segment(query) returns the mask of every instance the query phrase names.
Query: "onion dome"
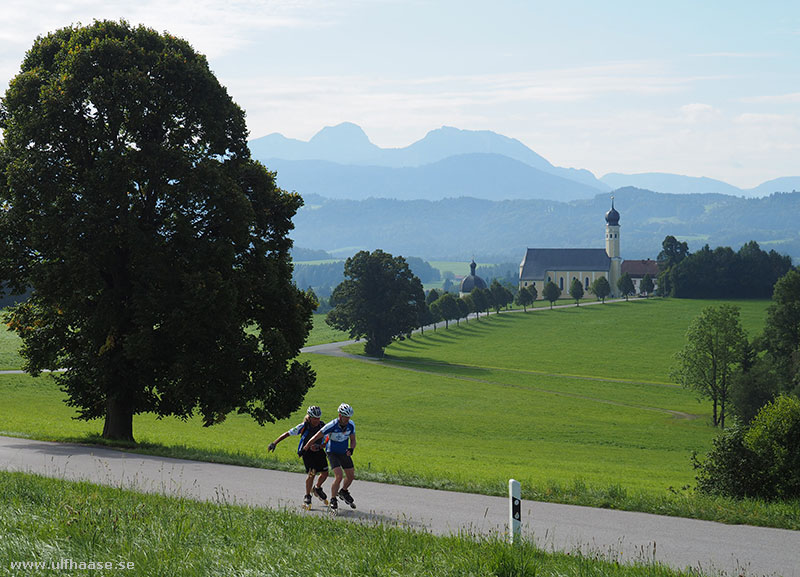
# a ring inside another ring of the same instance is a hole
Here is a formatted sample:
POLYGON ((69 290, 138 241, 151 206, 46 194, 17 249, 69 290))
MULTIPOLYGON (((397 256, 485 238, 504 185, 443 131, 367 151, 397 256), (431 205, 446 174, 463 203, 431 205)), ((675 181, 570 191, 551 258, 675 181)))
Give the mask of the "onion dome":
POLYGON ((473 260, 470 265, 471 274, 463 279, 461 283, 460 290, 460 294, 467 294, 478 288, 488 288, 484 280, 475 274, 477 264, 473 260))
POLYGON ((612 226, 619 226, 619 222, 620 216, 619 212, 614 208, 614 200, 612 196, 612 206, 610 210, 606 213, 605 218, 607 225, 612 226))

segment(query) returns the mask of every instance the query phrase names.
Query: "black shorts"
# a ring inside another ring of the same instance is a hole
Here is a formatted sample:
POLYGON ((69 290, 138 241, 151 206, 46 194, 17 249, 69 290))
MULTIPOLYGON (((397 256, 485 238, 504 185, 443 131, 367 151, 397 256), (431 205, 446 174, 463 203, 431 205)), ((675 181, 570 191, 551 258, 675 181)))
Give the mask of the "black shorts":
POLYGON ((312 472, 319 473, 328 471, 328 464, 326 459, 324 450, 312 451, 311 450, 303 452, 302 456, 306 471, 308 473, 312 472))
POLYGON ((330 464, 331 469, 336 469, 334 468, 340 467, 344 469, 350 469, 354 468, 353 461, 351 457, 345 454, 341 453, 328 453, 328 457, 330 464))

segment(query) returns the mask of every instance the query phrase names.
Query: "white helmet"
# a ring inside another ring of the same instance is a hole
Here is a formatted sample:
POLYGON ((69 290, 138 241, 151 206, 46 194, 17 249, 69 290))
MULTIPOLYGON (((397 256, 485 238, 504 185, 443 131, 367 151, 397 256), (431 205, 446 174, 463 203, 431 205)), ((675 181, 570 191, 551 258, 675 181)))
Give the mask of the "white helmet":
POLYGON ((343 403, 339 406, 338 411, 339 415, 347 417, 352 417, 354 412, 352 408, 349 404, 343 403))
POLYGON ((314 418, 319 418, 322 416, 322 412, 320 407, 318 406, 310 406, 307 411, 308 416, 314 418))

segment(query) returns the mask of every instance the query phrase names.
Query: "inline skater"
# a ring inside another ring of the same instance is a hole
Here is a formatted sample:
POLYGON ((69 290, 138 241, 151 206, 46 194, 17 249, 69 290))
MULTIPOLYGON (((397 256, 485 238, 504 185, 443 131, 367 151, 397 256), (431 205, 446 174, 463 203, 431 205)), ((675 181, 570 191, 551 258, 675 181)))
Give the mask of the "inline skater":
POLYGON ((281 435, 267 447, 270 453, 275 450, 277 444, 289 436, 300 436, 297 453, 303 460, 307 475, 305 482, 305 493, 303 501, 305 508, 309 509, 311 505, 311 491, 328 506, 328 498, 321 486, 329 475, 328 466, 323 448, 318 442, 308 443, 307 440, 319 432, 323 425, 321 420, 322 412, 319 406, 309 406, 304 421, 281 435), (319 474, 316 485, 314 487, 314 477, 319 474))
POLYGON ((350 507, 355 508, 355 503, 349 492, 349 487, 354 479, 354 467, 352 455, 356 446, 355 425, 351 418, 353 414, 353 409, 349 404, 343 403, 338 407, 338 417, 328 423, 306 442, 306 448, 323 438, 327 438, 326 449, 329 462, 335 478, 331 488, 330 508, 335 513, 338 509, 338 502, 337 497, 341 497, 350 507))

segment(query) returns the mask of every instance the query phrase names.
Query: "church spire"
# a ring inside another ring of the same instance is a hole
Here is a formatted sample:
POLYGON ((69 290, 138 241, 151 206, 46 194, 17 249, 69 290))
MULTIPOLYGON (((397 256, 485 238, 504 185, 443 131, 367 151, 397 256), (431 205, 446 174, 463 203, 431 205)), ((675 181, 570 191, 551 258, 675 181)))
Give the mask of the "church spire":
POLYGON ((612 194, 611 198, 612 202, 612 206, 610 210, 606 213, 605 218, 607 225, 612 226, 619 226, 619 222, 620 216, 619 212, 615 209, 614 204, 614 195, 612 194))

